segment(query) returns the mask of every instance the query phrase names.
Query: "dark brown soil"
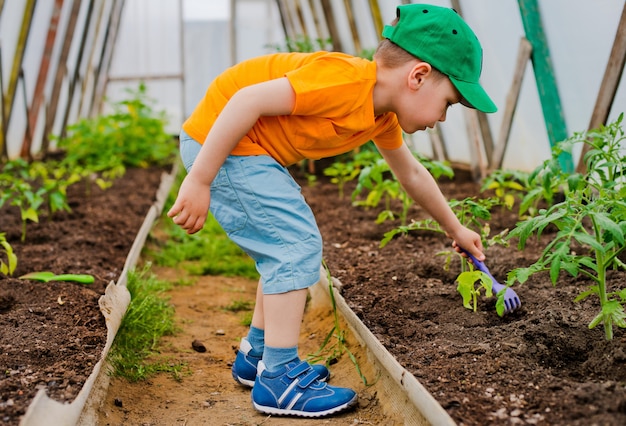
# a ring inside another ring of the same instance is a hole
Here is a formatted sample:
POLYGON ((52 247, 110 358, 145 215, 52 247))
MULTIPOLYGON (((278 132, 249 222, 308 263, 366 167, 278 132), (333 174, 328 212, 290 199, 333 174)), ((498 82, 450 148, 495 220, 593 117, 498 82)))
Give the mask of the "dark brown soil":
MULTIPOLYGON (((343 294, 354 311, 390 351, 424 385, 460 425, 538 424, 543 425, 626 425, 626 335, 618 329, 612 342, 605 341, 602 327, 590 331, 586 326, 598 311, 597 301, 591 298, 578 304, 572 301, 590 282, 563 277, 554 288, 546 276, 534 276, 526 285, 515 287, 524 305, 519 311, 502 319, 496 315, 493 300, 481 300, 477 314, 463 308, 454 280, 461 267, 456 259, 447 272, 437 252, 450 249, 449 241, 440 234, 421 232, 397 238, 382 250, 377 247, 384 234, 398 223, 374 224, 377 211, 352 207, 349 196, 339 200, 337 188, 320 176, 316 185, 308 186, 302 179, 303 191, 315 212, 325 241, 325 258, 332 274, 344 284, 343 294)), ((0 231, 5 231, 20 260, 15 277, 33 271, 49 270, 58 273, 87 273, 96 276, 96 283, 90 286, 59 282, 39 283, 0 276, 0 366, 4 374, 0 380, 0 422, 15 426, 38 389, 43 387, 52 398, 69 402, 76 396, 101 353, 106 331, 96 302, 110 280, 117 280, 134 238, 153 200, 160 178, 160 170, 129 170, 126 176, 105 192, 94 189, 89 197, 80 185, 69 194, 73 211, 28 226, 26 243, 19 243, 20 215, 13 209, 0 209, 0 231)), ((503 279, 511 268, 529 265, 536 257, 541 241, 520 252, 514 246, 489 248, 486 262, 495 276, 503 279)), ((478 194, 478 186, 461 176, 457 181, 440 183, 448 198, 462 198, 478 194)), ((491 223, 492 233, 515 226, 515 213, 497 211, 491 223)), ((610 283, 616 287, 624 281, 624 272, 612 272, 610 283)), ((424 214, 414 206, 409 217, 421 218, 424 214)))
MULTIPOLYGON (((552 285, 547 274, 532 276, 528 283, 514 287, 522 302, 522 309, 502 318, 496 315, 494 300, 482 300, 476 313, 464 308, 456 288, 455 277, 460 273, 460 260, 454 260, 447 272, 443 267, 444 259, 437 253, 451 249, 450 241, 440 233, 417 232, 396 239, 380 250, 379 245, 384 233, 398 226, 398 222, 375 223, 378 212, 351 206, 350 196, 340 200, 337 188, 321 182, 311 187, 303 183, 303 191, 317 216, 324 239, 325 258, 333 276, 339 278, 344 285, 343 294, 353 310, 402 365, 415 375, 418 379, 460 425, 538 424, 543 425, 626 425, 626 336, 623 330, 615 330, 614 340, 606 342, 602 325, 590 331, 587 326, 599 311, 598 299, 591 298, 576 304, 573 299, 590 285, 589 281, 562 275, 556 286, 552 285)), ((531 265, 550 238, 549 234, 520 252, 514 242, 509 248, 495 246, 487 250, 486 264, 496 278, 503 282, 511 269, 531 265)), ((461 199, 479 194, 479 186, 458 172, 456 182, 439 182, 448 199, 461 199)), ((492 235, 515 226, 518 216, 513 212, 497 210, 490 221, 492 235)), ((626 273, 611 270, 610 285, 615 289, 622 288, 626 273)), ((408 217, 418 219, 426 216, 415 206, 408 217)), ((354 186, 350 184, 345 193, 349 195, 354 186)))
POLYGON ((99 298, 110 281, 116 281, 120 274, 131 246, 149 208, 155 200, 155 195, 161 179, 162 169, 129 169, 123 179, 118 180, 110 189, 103 191, 93 184, 88 194, 82 183, 69 188, 68 198, 72 213, 56 213, 52 218, 42 215, 39 223, 28 223, 25 242, 21 243, 21 224, 19 212, 15 207, 5 207, 0 210, 0 232, 6 232, 6 237, 18 257, 18 266, 12 278, 0 275, 0 409, 0 424, 16 425, 39 389, 43 387, 52 399, 69 403, 75 398, 100 358, 106 339, 106 325, 98 305, 99 298), (65 282, 40 282, 17 279, 21 275, 37 271, 51 271, 55 273, 92 274, 95 278, 95 283, 88 285, 65 282))

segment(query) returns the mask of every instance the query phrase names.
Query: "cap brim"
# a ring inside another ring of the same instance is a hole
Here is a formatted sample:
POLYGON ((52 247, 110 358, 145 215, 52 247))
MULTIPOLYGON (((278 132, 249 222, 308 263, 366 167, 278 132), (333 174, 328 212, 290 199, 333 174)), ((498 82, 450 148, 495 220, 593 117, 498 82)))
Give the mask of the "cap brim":
POLYGON ((479 83, 471 83, 455 79, 450 76, 450 80, 460 93, 462 97, 461 103, 466 106, 473 108, 486 113, 493 113, 497 111, 497 107, 479 83))

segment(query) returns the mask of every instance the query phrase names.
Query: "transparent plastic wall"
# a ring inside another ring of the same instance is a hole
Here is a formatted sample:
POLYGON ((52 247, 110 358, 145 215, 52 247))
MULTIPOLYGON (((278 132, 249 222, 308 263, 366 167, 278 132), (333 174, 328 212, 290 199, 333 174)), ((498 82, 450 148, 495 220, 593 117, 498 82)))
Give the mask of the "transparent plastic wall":
MULTIPOLYGON (((547 39, 568 133, 585 130, 589 124, 616 33, 624 4, 624 0, 538 0, 544 31, 547 39)), ((496 136, 501 127, 507 94, 512 83, 520 40, 525 35, 518 2, 514 0, 460 0, 461 13, 480 39, 484 50, 482 84, 500 108, 498 112, 488 116, 491 133, 496 136)), ((550 155, 550 146, 532 64, 528 61, 503 161, 503 168, 530 170, 550 155)), ((360 49, 356 48, 344 0, 330 0, 337 24, 342 50, 353 54, 376 47, 378 34, 372 34, 374 27, 369 0, 351 0, 352 12, 360 40, 360 49)), ((469 115, 465 108, 459 105, 451 108, 445 123, 441 123, 440 129, 450 161, 469 163, 476 155, 468 138, 469 115)), ((626 82, 622 81, 617 91, 609 117, 609 123, 626 110, 626 82)), ((394 19, 396 6, 406 2, 394 0, 377 0, 383 23, 388 24, 394 19)), ((408 137, 416 150, 432 156, 430 136, 423 131, 408 137)), ((306 16, 315 14, 309 4, 319 5, 322 0, 283 0, 292 10, 296 9, 306 16)), ((426 3, 449 7, 454 6, 452 1, 431 0, 426 3)))
POLYGON ((149 96, 156 101, 155 108, 166 112, 169 119, 168 130, 174 134, 178 133, 181 125, 203 95, 211 81, 220 73, 235 62, 272 51, 273 47, 285 41, 275 0, 238 0, 233 3, 227 0, 125 0, 125 5, 109 78, 107 96, 110 101, 123 99, 127 89, 136 88, 141 80, 146 84, 149 96))
POLYGON ((125 0, 124 9, 121 17, 120 26, 108 78, 106 97, 107 101, 101 111, 110 112, 111 104, 126 99, 130 96, 129 91, 137 91, 140 84, 144 84, 153 109, 157 111, 164 111, 168 119, 167 131, 177 133, 182 119, 186 93, 184 89, 183 36, 182 32, 183 24, 182 16, 183 8, 181 0, 125 0))
MULTIPOLYGON (((216 75, 236 62, 284 47, 287 39, 306 35, 311 39, 332 39, 332 47, 348 53, 360 55, 372 51, 378 43, 381 26, 392 21, 400 0, 125 0, 61 1, 5 0, 0 17, 1 68, 5 100, 11 98, 9 121, 3 126, 8 157, 23 155, 21 148, 25 140, 30 140, 30 152, 37 152, 50 134, 57 135, 80 117, 105 111, 99 92, 105 89, 109 103, 127 97, 126 89, 136 89, 140 81, 147 83, 149 96, 156 100, 155 108, 165 110, 170 118, 169 130, 175 134, 216 75), (36 102, 44 49, 56 14, 58 33, 50 55, 48 78, 43 81, 42 102, 36 102), (23 17, 30 6, 34 9, 19 74, 15 72, 15 57, 22 53, 19 47, 23 17), (122 6, 118 31, 114 36, 116 11, 122 6), (75 18, 75 28, 69 33, 68 22, 75 18), (380 13, 379 21, 374 15, 376 4, 380 13)), ((624 0, 537 0, 550 54, 568 133, 585 130, 589 124, 624 7, 624 0)), ((484 52, 482 83, 501 109, 487 117, 491 133, 495 137, 503 127, 504 108, 515 70, 520 40, 525 34, 518 0, 429 0, 434 4, 450 7, 460 3, 462 14, 481 40, 484 52)), ((507 145, 502 167, 529 170, 549 156, 550 145, 532 65, 528 60, 507 145)), ((439 128, 449 160, 471 164, 477 158, 473 142, 468 135, 473 116, 463 107, 455 105, 439 128)), ((432 149, 433 133, 420 132, 407 137, 416 149, 428 155, 436 154, 432 149)), ((613 122, 626 108, 626 83, 621 81, 608 119, 613 122)))

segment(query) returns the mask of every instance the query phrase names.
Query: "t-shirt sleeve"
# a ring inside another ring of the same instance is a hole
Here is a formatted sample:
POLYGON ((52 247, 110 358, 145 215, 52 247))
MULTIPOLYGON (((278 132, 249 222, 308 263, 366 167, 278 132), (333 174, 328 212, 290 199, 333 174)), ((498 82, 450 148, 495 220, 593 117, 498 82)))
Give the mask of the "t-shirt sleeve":
POLYGON ((399 148, 404 143, 402 131, 395 114, 391 113, 388 113, 377 119, 384 121, 380 124, 383 130, 372 139, 377 147, 390 150, 399 148))

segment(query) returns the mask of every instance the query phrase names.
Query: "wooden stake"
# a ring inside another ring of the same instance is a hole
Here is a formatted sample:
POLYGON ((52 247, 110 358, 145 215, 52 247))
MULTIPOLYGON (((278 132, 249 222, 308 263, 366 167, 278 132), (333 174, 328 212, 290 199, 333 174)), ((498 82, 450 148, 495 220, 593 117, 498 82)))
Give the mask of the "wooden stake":
POLYGON ((517 105, 523 79, 525 72, 532 50, 532 46, 526 38, 522 37, 520 41, 513 79, 507 95, 503 118, 497 140, 491 163, 491 169, 494 170, 501 167, 508 142, 513 119, 517 105))
MULTIPOLYGON (((597 128, 602 124, 606 124, 610 110, 614 100, 625 65, 626 59, 626 5, 625 3, 622 13, 613 45, 603 79, 589 125, 588 130, 597 128)), ((584 162, 584 156, 590 150, 590 145, 584 144, 579 160, 576 171, 583 174, 586 170, 586 166, 584 162)))

